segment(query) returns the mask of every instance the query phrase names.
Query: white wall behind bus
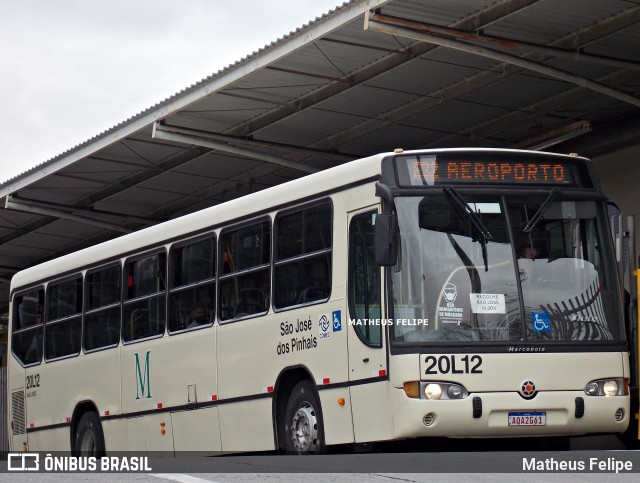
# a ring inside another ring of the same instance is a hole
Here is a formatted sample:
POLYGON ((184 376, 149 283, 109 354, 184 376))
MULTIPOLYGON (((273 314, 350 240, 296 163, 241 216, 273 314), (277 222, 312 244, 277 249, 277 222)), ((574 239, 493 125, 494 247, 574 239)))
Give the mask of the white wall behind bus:
POLYGON ((7 386, 7 372, 6 364, 0 364, 0 453, 9 451, 8 443, 7 407, 7 392, 5 389, 7 386))
MULTIPOLYGON (((640 254, 640 244, 638 239, 640 232, 637 225, 640 221, 640 143, 620 149, 606 154, 593 157, 592 160, 599 176, 604 194, 618 205, 624 216, 633 215, 636 220, 636 254, 640 254)), ((637 268, 637 261, 631 268, 637 268)))

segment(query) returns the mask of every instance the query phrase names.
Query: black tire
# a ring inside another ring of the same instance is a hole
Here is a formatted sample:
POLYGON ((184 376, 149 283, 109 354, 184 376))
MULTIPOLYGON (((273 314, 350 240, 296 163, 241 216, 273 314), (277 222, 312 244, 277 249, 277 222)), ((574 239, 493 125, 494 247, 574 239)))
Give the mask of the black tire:
POLYGON ((301 381, 294 386, 286 406, 282 434, 284 438, 285 450, 290 453, 304 454, 319 453, 324 451, 325 447, 322 412, 318 396, 314 386, 308 381, 301 381))
POLYGON ((78 423, 74 437, 74 441, 73 453, 77 456, 89 456, 100 457, 105 455, 105 442, 100 420, 95 412, 90 411, 83 414, 78 423))

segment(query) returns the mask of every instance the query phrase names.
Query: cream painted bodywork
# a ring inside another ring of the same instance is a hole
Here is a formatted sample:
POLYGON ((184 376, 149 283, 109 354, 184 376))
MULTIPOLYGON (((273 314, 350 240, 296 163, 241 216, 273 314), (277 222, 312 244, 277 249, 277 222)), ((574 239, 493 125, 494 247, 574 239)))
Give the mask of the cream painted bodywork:
POLYGON ((203 451, 213 452, 220 451, 220 435, 217 417, 217 408, 192 409, 196 404, 210 401, 218 392, 216 362, 216 330, 212 327, 123 346, 121 350, 122 380, 122 408, 126 415, 128 440, 126 447, 141 451, 151 451, 174 452, 173 432, 181 435, 176 451, 195 451, 195 447, 203 451), (200 428, 187 439, 181 430, 173 427, 184 421, 188 425, 200 428), (157 415, 151 413, 141 417, 135 413, 159 411, 157 415), (147 352, 149 353, 148 364, 148 379, 146 370, 147 352), (179 408, 178 412, 166 412, 172 408, 179 408), (202 420, 194 415, 202 411, 202 420), (137 353, 140 373, 136 362, 137 353), (199 426, 192 420, 199 420, 199 426), (141 374, 144 385, 140 381, 141 374))
MULTIPOLYGON (((251 217, 257 210, 269 210, 272 220, 277 206, 297 204, 301 198, 320 199, 339 186, 350 186, 331 195, 334 216, 332 293, 328 302, 310 305, 222 324, 200 330, 138 342, 24 369, 12 355, 9 339, 9 393, 25 391, 25 375, 39 374, 41 383, 35 394, 26 398, 26 423, 30 433, 11 437, 11 451, 21 451, 25 442, 32 451, 69 450, 71 438, 69 421, 77 404, 90 400, 101 416, 107 451, 238 451, 269 450, 275 447, 272 393, 280 375, 288 367, 305 367, 317 385, 323 415, 326 444, 334 444, 433 435, 457 436, 520 435, 537 430, 530 428, 504 428, 501 422, 505 410, 549 407, 549 428, 562 434, 622 430, 629 418, 614 426, 609 420, 616 408, 609 397, 587 400, 584 420, 569 424, 567 413, 589 379, 629 375, 623 354, 589 353, 587 358, 569 354, 507 354, 487 356, 482 378, 465 377, 460 380, 471 391, 494 391, 481 393, 486 409, 481 419, 473 420, 470 410, 471 398, 453 403, 408 399, 401 388, 404 381, 421 379, 419 354, 391 356, 387 365, 386 349, 364 348, 349 325, 346 299, 348 214, 379 203, 373 182, 350 187, 380 174, 380 162, 388 153, 357 161, 142 230, 20 272, 12 279, 12 291, 67 273, 79 272, 108 260, 124 259, 122 254, 141 252, 150 247, 172 247, 166 240, 181 240, 209 227, 217 234, 238 219, 251 217), (340 310, 343 329, 320 339, 319 318, 340 310), (536 378, 536 383, 549 388, 530 401, 523 400, 516 392, 524 377, 536 378), (357 382, 385 369, 391 378, 366 385, 357 382), (428 411, 436 412, 435 424, 428 430, 421 421, 428 411), (150 361, 143 367, 145 392, 136 369, 135 353, 140 363, 150 361), (311 327, 296 333, 297 322, 310 319, 311 327), (281 324, 292 324, 295 332, 284 335, 281 324), (289 353, 277 354, 278 344, 289 344, 289 353), (304 349, 290 350, 302 339, 304 349), (56 428, 37 431, 50 425, 56 428)), ((628 411, 628 398, 619 398, 621 406, 628 411)))
MULTIPOLYGON (((15 364, 10 364, 10 383, 11 391, 16 390, 15 385, 20 383, 24 387, 26 376, 38 376, 39 386, 25 391, 26 423, 27 430, 37 430, 28 434, 28 446, 30 450, 69 450, 70 432, 68 427, 44 431, 37 431, 41 426, 64 425, 71 420, 76 405, 84 401, 92 401, 104 416, 106 410, 113 414, 119 414, 121 410, 120 389, 120 369, 119 348, 97 352, 80 357, 73 357, 48 363, 44 363, 24 369, 14 360, 15 364)), ((23 436, 14 436, 13 450, 21 450, 27 438, 23 436)))
POLYGON ((560 435, 623 432, 629 424, 630 396, 596 397, 587 396, 584 390, 588 382, 599 379, 629 377, 628 353, 614 352, 562 353, 519 353, 485 354, 478 352, 461 354, 418 354, 392 356, 390 362, 391 379, 389 388, 396 438, 432 436, 466 437, 560 435), (418 380, 436 382, 453 382, 464 386, 470 394, 467 398, 455 401, 416 399, 407 397, 403 388, 404 382, 418 380), (478 355, 482 358, 481 373, 452 374, 450 369, 447 374, 425 375, 425 358, 429 355, 440 357, 456 357, 458 371, 465 367, 458 362, 466 355, 478 355), (544 411, 547 417, 546 426, 534 427, 508 427, 508 412, 544 411), (526 400, 518 392, 525 381, 533 381, 538 395, 526 400), (482 401, 482 417, 473 419, 472 399, 479 396, 482 401), (575 418, 575 399, 583 397, 585 408, 583 418, 575 418), (429 426, 424 425, 423 418, 430 413, 435 421, 429 426), (624 417, 618 422, 614 416, 619 409, 624 410, 624 417))
MULTIPOLYGON (((220 324, 199 330, 126 344, 113 348, 25 368, 13 358, 10 367, 10 391, 24 391, 25 374, 39 373, 43 382, 36 398, 27 398, 27 434, 16 436, 11 449, 21 449, 22 442, 27 442, 31 450, 69 450, 71 438, 69 421, 77 404, 87 400, 95 405, 101 418, 107 451, 121 450, 174 452, 203 451, 207 452, 268 450, 275 448, 272 389, 286 367, 303 366, 316 383, 325 420, 324 427, 326 444, 354 442, 347 348, 349 327, 346 305, 347 206, 376 204, 373 182, 355 188, 356 194, 346 190, 330 195, 334 213, 332 294, 328 302, 275 312, 271 308, 266 315, 220 324), (342 331, 332 332, 328 338, 320 340, 319 319, 335 311, 341 312, 344 324, 342 331), (302 320, 311 320, 310 328, 285 335, 281 334, 281 324, 296 326, 302 320), (277 354, 277 345, 287 342, 292 349, 300 340, 313 341, 282 355, 277 354), (37 430, 52 425, 61 425, 56 429, 37 430), (196 394, 195 406, 190 399, 190 395, 196 394)), ((211 231, 218 236, 226 221, 251 214, 256 208, 295 202, 302 193, 309 196, 334 188, 337 183, 355 183, 379 173, 382 155, 340 167, 341 175, 320 173, 312 179, 302 179, 277 188, 278 197, 268 190, 172 221, 170 225, 155 226, 47 263, 15 275, 13 282, 14 289, 77 267, 85 267, 139 247, 162 246, 171 249, 163 240, 187 238, 191 232, 217 224, 211 231)))

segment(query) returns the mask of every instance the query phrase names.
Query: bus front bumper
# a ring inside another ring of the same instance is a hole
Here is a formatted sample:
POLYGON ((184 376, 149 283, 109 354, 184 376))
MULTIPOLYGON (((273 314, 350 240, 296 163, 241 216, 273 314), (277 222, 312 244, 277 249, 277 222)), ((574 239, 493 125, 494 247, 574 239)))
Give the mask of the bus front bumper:
POLYGON ((463 400, 436 400, 416 399, 407 397, 403 389, 391 388, 390 393, 395 438, 406 438, 436 436, 455 437, 518 437, 562 435, 575 435, 597 433, 623 433, 629 424, 630 396, 587 396, 583 391, 562 391, 540 392, 532 399, 525 399, 515 392, 472 393, 463 400))

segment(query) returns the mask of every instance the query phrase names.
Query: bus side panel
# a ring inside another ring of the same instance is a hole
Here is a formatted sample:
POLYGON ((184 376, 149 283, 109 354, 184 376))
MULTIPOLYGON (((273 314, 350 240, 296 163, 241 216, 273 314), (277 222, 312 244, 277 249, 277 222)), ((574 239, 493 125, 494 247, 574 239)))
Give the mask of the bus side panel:
MULTIPOLYGON (((8 362, 8 370, 7 383, 8 393, 7 397, 8 401, 7 428, 9 435, 9 451, 25 451, 28 446, 28 436, 26 432, 26 412, 27 410, 24 383, 25 379, 25 371, 15 359, 8 362)), ((8 358, 13 358, 11 353, 9 348, 8 358)), ((6 390, 3 386, 2 390, 6 390)))
MULTIPOLYGON (((316 316, 317 324, 313 329, 330 337, 319 339, 319 347, 325 352, 316 365, 312 366, 318 380, 325 377, 323 373, 330 360, 332 364, 332 378, 330 382, 348 382, 350 377, 349 368, 349 315, 347 298, 348 242, 347 244, 348 222, 347 212, 353 197, 352 190, 336 194, 333 198, 334 207, 333 224, 332 295, 330 301, 329 310, 320 310, 315 313, 330 316, 331 324, 326 335, 320 326, 320 315, 316 316), (336 326, 335 314, 339 316, 340 327, 336 326)), ((320 395, 324 418, 325 440, 327 444, 342 444, 355 442, 353 420, 353 401, 348 387, 342 387, 334 390, 320 390, 320 395), (338 399, 345 399, 344 407, 337 404, 338 399)))
MULTIPOLYGON (((90 401, 96 406, 99 417, 121 413, 120 354, 120 348, 113 348, 80 356, 81 360, 69 360, 68 372, 75 370, 73 375, 62 374, 62 379, 67 380, 72 383, 75 378, 81 383, 82 391, 76 390, 76 403, 82 401, 90 401), (79 372, 77 366, 82 366, 79 372)), ((103 423, 103 430, 105 434, 105 442, 108 438, 103 423)))
POLYGON ((148 451, 156 452, 164 456, 173 456, 174 452, 173 443, 173 434, 170 414, 165 412, 159 412, 156 414, 152 414, 141 417, 127 418, 127 447, 129 451, 143 452, 148 451))
POLYGON ((326 444, 346 444, 355 442, 352 423, 352 406, 349 391, 347 388, 340 387, 333 389, 319 391, 319 395, 323 413, 325 437, 326 444), (336 402, 340 399, 344 399, 346 404, 342 405, 336 402))
POLYGON ((343 299, 338 301, 319 304, 257 318, 225 324, 219 327, 220 420, 223 451, 254 450, 265 450, 274 449, 272 398, 278 376, 288 368, 301 367, 308 371, 318 389, 324 417, 325 440, 327 444, 347 443, 353 441, 350 405, 339 406, 338 401, 340 397, 350 400, 347 387, 324 390, 322 386, 347 382, 347 362, 346 331, 321 331, 319 322, 324 317, 331 317, 334 312, 344 313, 343 299))
POLYGON ((236 403, 224 404, 220 406, 220 428, 223 452, 255 451, 274 450, 274 441, 272 421, 272 398, 263 398, 236 403))
MULTIPOLYGON (((172 409, 188 410, 190 406, 212 401, 217 394, 217 373, 215 361, 215 327, 208 327, 202 329, 126 345, 121 348, 122 380, 122 407, 127 416, 127 448, 144 450, 174 452, 172 409), (143 411, 158 412, 144 417, 136 416, 143 411)), ((218 426, 216 419, 207 418, 197 427, 197 432, 189 439, 180 437, 176 451, 216 450, 219 446, 215 443, 219 440, 218 426), (208 441, 210 445, 200 446, 201 441, 208 441)), ((178 417, 174 422, 177 426, 184 421, 178 417)), ((184 434, 184 428, 176 429, 178 435, 184 434)), ((199 409, 192 409, 192 413, 200 413, 199 409)))
POLYGON ((27 404, 25 386, 26 381, 25 374, 25 370, 12 353, 13 313, 14 304, 12 299, 9 308, 9 331, 7 337, 7 370, 6 387, 0 388, 3 391, 7 391, 7 428, 9 444, 9 451, 28 451, 28 435, 26 431, 27 413, 28 408, 27 404))
POLYGON ((97 409, 99 416, 103 416, 107 410, 111 414, 118 414, 120 410, 120 375, 118 349, 110 349, 94 353, 48 362, 26 369, 26 379, 31 387, 26 391, 27 419, 27 428, 35 430, 29 433, 29 449, 33 451, 71 450, 70 425, 60 429, 47 429, 51 425, 70 424, 77 405, 82 402, 91 402, 97 409), (80 361, 82 368, 78 370, 80 361))
POLYGON ((59 428, 33 432, 29 432, 29 450, 32 451, 36 450, 39 451, 52 451, 51 448, 69 448, 69 427, 64 428, 59 428))
POLYGON ((385 441, 393 438, 394 435, 392 421, 390 404, 388 394, 388 381, 377 382, 377 383, 357 385, 351 387, 352 402, 354 407, 353 412, 355 439, 357 443, 363 443, 377 441, 385 441))
POLYGON ((118 419, 109 419, 101 421, 105 440, 105 446, 107 450, 107 453, 116 451, 123 451, 128 449, 126 445, 127 443, 126 438, 127 434, 126 429, 126 419, 116 418, 118 419))
MULTIPOLYGON (((214 404, 218 397, 218 388, 216 354, 216 326, 203 329, 171 336, 168 341, 178 351, 171 361, 172 368, 166 372, 175 374, 174 384, 178 391, 176 403, 170 405, 186 405, 187 409, 171 413, 171 420, 174 448, 177 457, 182 452, 198 451, 214 453, 221 451, 219 416, 218 406, 199 407, 208 404, 214 404), (191 404, 200 408, 188 409, 191 404)), ((168 417, 164 417, 168 425, 168 417)))
POLYGON ((306 308, 307 318, 312 321, 312 331, 318 339, 317 348, 307 354, 303 354, 304 359, 300 359, 310 371, 318 387, 323 414, 325 438, 326 445, 354 443, 353 423, 351 409, 351 400, 347 384, 349 376, 347 334, 348 317, 346 309, 344 289, 344 285, 337 285, 336 264, 341 265, 343 260, 334 260, 334 285, 331 299, 328 303, 306 308), (323 319, 329 319, 329 326, 327 330, 323 329, 323 319), (337 384, 338 388, 326 389, 323 386, 337 384), (341 321, 340 329, 335 325, 336 317, 341 321), (345 399, 345 405, 338 404, 340 399, 345 399))
POLYGON ((270 316, 265 316, 223 324, 218 327, 219 394, 220 428, 223 451, 249 451, 274 449, 274 440, 272 418, 272 393, 280 363, 274 333, 278 329, 276 321, 270 316))
POLYGON ((208 452, 221 452, 221 447, 219 421, 219 407, 209 407, 203 409, 175 412, 171 413, 171 417, 175 451, 176 456, 180 456, 182 452, 197 451, 208 452), (209 428, 209 431, 203 431, 203 428, 209 428))
POLYGON ((220 418, 223 451, 250 450, 266 450, 274 448, 272 394, 279 376, 290 368, 303 368, 317 386, 324 417, 325 442, 331 444, 353 442, 353 436, 348 387, 324 390, 322 386, 348 383, 348 372, 345 291, 346 250, 344 246, 346 219, 346 192, 333 195, 332 292, 328 301, 268 314, 264 316, 220 324, 218 328, 218 349, 220 392, 220 418), (333 325, 334 315, 341 319, 343 325, 339 327, 333 325), (338 405, 338 398, 345 398, 345 406, 338 405), (235 400, 226 404, 229 399, 235 400))

